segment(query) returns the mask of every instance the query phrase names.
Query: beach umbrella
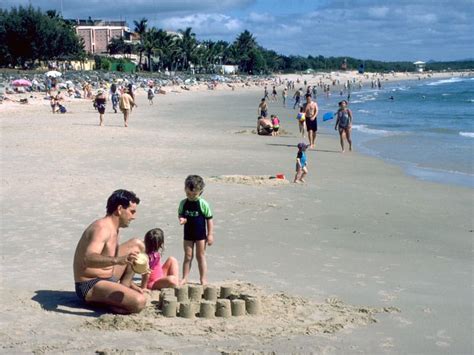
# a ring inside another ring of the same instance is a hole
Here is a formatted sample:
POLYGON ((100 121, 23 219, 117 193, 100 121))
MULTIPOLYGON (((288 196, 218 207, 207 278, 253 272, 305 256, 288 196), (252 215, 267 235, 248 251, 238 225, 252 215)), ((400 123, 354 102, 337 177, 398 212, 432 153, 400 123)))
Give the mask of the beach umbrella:
POLYGON ((60 72, 56 71, 52 70, 54 71, 49 71, 45 73, 45 76, 50 77, 55 77, 53 78, 59 77, 63 74, 60 72))
POLYGON ((23 79, 19 79, 12 81, 11 85, 12 84, 13 86, 22 87, 20 86, 27 87, 25 86, 29 87, 33 85, 32 84, 29 80, 23 79))

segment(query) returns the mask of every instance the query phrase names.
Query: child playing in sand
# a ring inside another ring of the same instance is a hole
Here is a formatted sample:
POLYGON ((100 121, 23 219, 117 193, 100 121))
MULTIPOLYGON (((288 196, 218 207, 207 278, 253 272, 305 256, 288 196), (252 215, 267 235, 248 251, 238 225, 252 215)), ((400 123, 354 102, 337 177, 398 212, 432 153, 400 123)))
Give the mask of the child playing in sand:
POLYGON ((148 231, 144 236, 145 251, 148 256, 150 273, 144 274, 142 275, 141 288, 144 289, 158 290, 169 287, 176 287, 179 283, 179 268, 178 261, 173 257, 168 257, 163 266, 161 262, 162 253, 164 249, 164 232, 159 228, 155 228, 148 231))
POLYGON ((298 113, 296 118, 298 121, 299 130, 301 134, 302 138, 304 138, 305 128, 304 124, 306 119, 305 114, 304 107, 300 107, 299 113, 298 113))
POLYGON ((197 175, 189 175, 185 181, 185 191, 187 199, 181 200, 178 211, 179 223, 184 226, 184 241, 183 245, 185 254, 183 264, 183 275, 181 284, 186 284, 189 276, 194 250, 196 250, 196 257, 198 264, 201 285, 207 284, 207 263, 205 253, 206 249, 206 245, 212 245, 214 241, 213 232, 213 216, 209 205, 205 200, 200 197, 205 186, 203 179, 197 175))
POLYGON ((272 137, 273 136, 279 136, 280 121, 278 117, 275 115, 271 115, 271 120, 273 127, 272 137))
POLYGON ((298 151, 296 161, 296 172, 294 180, 294 183, 301 182, 305 182, 304 177, 308 174, 307 163, 306 150, 308 146, 304 143, 299 143, 297 147, 298 147, 298 151))

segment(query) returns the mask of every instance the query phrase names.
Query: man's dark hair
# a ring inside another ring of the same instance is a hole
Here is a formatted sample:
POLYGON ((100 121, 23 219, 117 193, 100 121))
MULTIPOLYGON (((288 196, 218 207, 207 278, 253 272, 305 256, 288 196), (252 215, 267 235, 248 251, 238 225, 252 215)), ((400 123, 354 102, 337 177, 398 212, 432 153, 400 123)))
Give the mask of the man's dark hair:
POLYGON ((120 189, 113 192, 107 201, 106 211, 107 215, 112 215, 119 205, 126 209, 130 206, 130 203, 134 203, 139 204, 140 200, 132 191, 122 190, 124 189, 120 189))
POLYGON ((310 97, 311 99, 312 95, 308 93, 305 95, 305 99, 306 98, 310 97))
POLYGON ((201 191, 204 189, 205 185, 204 181, 203 181, 202 177, 201 177, 197 175, 190 175, 186 178, 185 183, 185 188, 187 188, 191 191, 193 191, 197 190, 201 191))

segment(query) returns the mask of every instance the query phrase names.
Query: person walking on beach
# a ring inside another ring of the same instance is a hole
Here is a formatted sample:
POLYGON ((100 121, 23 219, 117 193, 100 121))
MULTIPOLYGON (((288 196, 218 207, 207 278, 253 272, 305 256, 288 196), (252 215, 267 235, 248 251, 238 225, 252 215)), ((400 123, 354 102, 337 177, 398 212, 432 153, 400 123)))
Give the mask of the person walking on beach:
POLYGON ((138 313, 145 307, 146 299, 142 289, 134 284, 132 279, 134 274, 131 266, 137 259, 137 255, 145 249, 143 241, 135 238, 121 244, 119 242, 119 229, 128 227, 135 218, 138 204, 140 200, 133 192, 125 190, 115 190, 107 200, 106 216, 94 222, 86 228, 77 245, 74 256, 73 267, 76 293, 79 298, 86 303, 106 306, 114 312, 122 314, 138 313))
POLYGON ((148 89, 147 96, 149 103, 149 105, 153 105, 153 100, 155 95, 152 87, 151 87, 148 89))
POLYGON ((298 106, 300 106, 301 97, 302 93, 302 87, 295 92, 295 93, 293 97, 295 101, 293 108, 294 109, 298 106))
POLYGON ((144 238, 145 252, 147 254, 149 261, 149 268, 150 272, 142 275, 141 288, 146 289, 158 290, 169 287, 175 287, 179 285, 179 268, 178 261, 173 257, 168 257, 164 264, 161 263, 162 253, 164 249, 164 232, 159 228, 155 228, 150 230, 146 233, 144 238))
POLYGON ((205 254, 207 245, 211 246, 214 242, 213 231, 213 216, 209 204, 201 196, 205 186, 203 179, 197 175, 189 175, 185 180, 185 187, 186 199, 182 200, 179 205, 178 212, 179 223, 184 226, 184 241, 183 246, 184 250, 183 275, 181 282, 182 285, 187 283, 191 267, 191 264, 195 250, 200 276, 200 282, 203 286, 207 284, 207 263, 205 254))
POLYGON ((105 112, 106 104, 106 97, 103 91, 102 90, 98 90, 98 92, 94 100, 94 105, 97 109, 99 113, 99 118, 100 120, 99 125, 101 126, 105 125, 103 123, 103 117, 105 112))
POLYGON ((265 98, 262 98, 260 103, 258 107, 257 114, 258 115, 263 117, 266 118, 268 114, 268 105, 265 98))
POLYGON ((283 105, 285 108, 286 104, 286 100, 288 93, 288 89, 285 87, 282 92, 282 97, 283 105))
POLYGON ((275 103, 278 99, 277 98, 277 93, 276 88, 277 87, 273 86, 272 91, 272 101, 275 101, 275 103))
POLYGON ((339 130, 341 148, 343 153, 345 152, 344 145, 344 138, 346 138, 349 145, 349 151, 352 151, 351 129, 352 125, 352 118, 353 118, 351 110, 347 108, 348 104, 347 100, 342 100, 344 101, 339 102, 339 108, 336 114, 337 120, 336 118, 335 130, 339 130))
POLYGON ((312 95, 308 94, 305 96, 306 100, 306 104, 304 105, 305 119, 308 136, 309 144, 311 149, 314 149, 317 131, 317 122, 318 106, 316 102, 312 100, 311 96, 312 95))
POLYGON ((305 182, 304 177, 306 176, 308 172, 307 165, 307 160, 306 151, 308 146, 304 143, 299 143, 297 147, 298 147, 298 151, 296 159, 296 172, 293 183, 304 182, 305 182))
POLYGON ((110 94, 112 105, 112 107, 115 113, 117 113, 117 108, 119 100, 119 96, 117 88, 117 85, 114 83, 113 82, 110 88, 110 94))
POLYGON ((305 121, 306 119, 304 109, 303 107, 300 107, 299 113, 297 114, 296 118, 298 122, 298 124, 299 132, 301 133, 301 137, 304 138, 305 134, 305 121))
POLYGON ((265 86, 264 89, 264 97, 265 99, 269 99, 268 90, 267 86, 265 86))
POLYGON ((130 114, 131 111, 134 106, 137 107, 131 95, 129 94, 128 89, 126 89, 120 98, 119 103, 120 110, 121 110, 124 116, 124 123, 125 127, 128 127, 128 121, 130 114))

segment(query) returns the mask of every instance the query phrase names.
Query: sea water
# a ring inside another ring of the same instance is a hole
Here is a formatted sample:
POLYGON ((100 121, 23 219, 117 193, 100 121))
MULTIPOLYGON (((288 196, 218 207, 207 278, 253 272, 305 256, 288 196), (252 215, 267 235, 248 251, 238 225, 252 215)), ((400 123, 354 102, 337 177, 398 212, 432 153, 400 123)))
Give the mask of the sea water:
MULTIPOLYGON (((406 81, 388 84, 380 89, 362 89, 351 93, 349 108, 353 111, 354 119, 352 132, 355 149, 363 153, 374 155, 390 162, 402 166, 407 173, 421 179, 445 183, 474 187, 474 78, 460 76, 447 79, 406 81)), ((326 112, 337 110, 337 101, 347 98, 347 92, 343 96, 333 95, 328 99, 318 94, 321 116, 326 112)), ((334 127, 335 121, 320 122, 327 133, 327 128, 334 127)))

